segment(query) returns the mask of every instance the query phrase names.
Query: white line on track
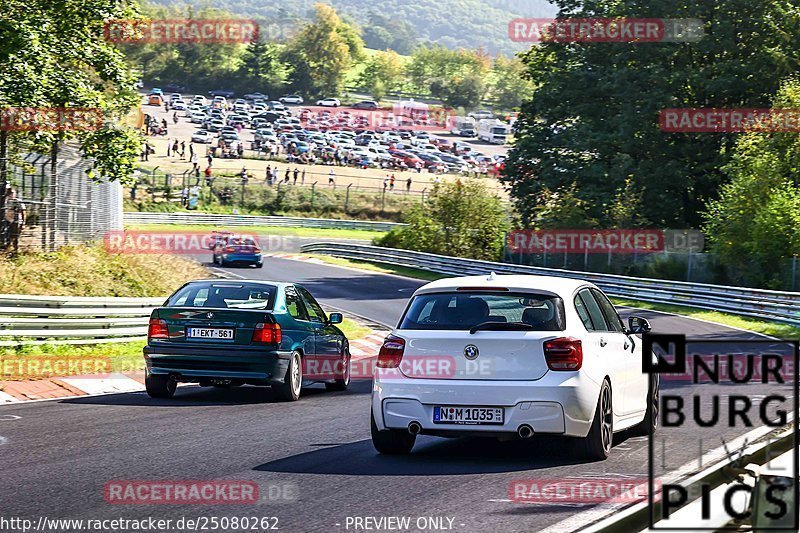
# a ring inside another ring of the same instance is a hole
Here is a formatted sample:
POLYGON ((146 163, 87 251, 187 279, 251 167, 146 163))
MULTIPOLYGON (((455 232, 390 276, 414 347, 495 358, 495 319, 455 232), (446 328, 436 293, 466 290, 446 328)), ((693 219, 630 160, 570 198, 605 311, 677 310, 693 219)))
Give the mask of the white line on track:
POLYGON ((0 422, 7 421, 11 421, 21 419, 21 417, 16 415, 0 415, 0 422))

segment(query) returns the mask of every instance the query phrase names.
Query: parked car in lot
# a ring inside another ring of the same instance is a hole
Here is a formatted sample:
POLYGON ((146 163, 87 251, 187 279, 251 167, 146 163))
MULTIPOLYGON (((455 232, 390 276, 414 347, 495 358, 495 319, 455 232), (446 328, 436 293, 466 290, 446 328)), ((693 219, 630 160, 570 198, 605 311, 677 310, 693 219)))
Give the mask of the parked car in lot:
POLYGON ((234 91, 227 90, 221 89, 215 89, 217 90, 213 90, 209 91, 209 94, 214 97, 222 97, 226 99, 232 98, 235 95, 234 91))
POLYGON ((221 147, 222 143, 229 147, 233 147, 233 143, 239 142, 240 138, 238 134, 234 132, 222 132, 219 137, 218 143, 218 147, 221 147))
POLYGON ((361 101, 354 103, 351 107, 354 109, 377 110, 379 106, 377 102, 373 101, 365 100, 366 101, 361 101))
POLYGON ((494 119, 494 113, 490 110, 484 109, 469 113, 468 116, 472 118, 477 121, 484 119, 494 119))
POLYGON ((325 98, 327 99, 318 100, 316 103, 317 106, 332 107, 337 107, 341 105, 339 100, 335 98, 325 98))
POLYGON ((251 280, 199 280, 187 283, 170 296, 164 306, 153 310, 149 322, 148 339, 143 351, 146 365, 145 385, 148 395, 155 398, 171 398, 179 382, 190 382, 205 386, 231 387, 245 384, 270 386, 280 401, 295 401, 299 399, 302 385, 323 381, 329 390, 346 390, 350 380, 350 357, 348 340, 336 324, 343 322, 341 313, 326 314, 310 292, 297 284, 251 280))
POLYGON ((295 104, 299 105, 304 103, 304 99, 298 95, 285 95, 281 97, 280 96, 279 101, 284 104, 295 104))
POLYGON ((211 132, 219 132, 226 125, 223 121, 219 119, 211 119, 206 127, 207 130, 211 132))
POLYGON ((268 99, 268 95, 258 92, 253 93, 244 94, 242 99, 256 103, 254 102, 261 100, 263 101, 268 99))
POLYGON ((205 130, 197 130, 192 134, 191 141, 204 144, 209 144, 212 142, 213 138, 212 134, 205 130))
POLYGON ((631 317, 625 326, 611 302, 595 285, 581 280, 546 276, 493 275, 450 278, 429 283, 415 291, 398 324, 380 348, 372 392, 371 428, 374 447, 381 453, 398 454, 411 452, 417 434, 441 436, 468 435, 529 438, 539 435, 559 435, 581 439, 586 457, 603 460, 610 454, 614 432, 630 429, 639 434, 653 434, 658 421, 658 375, 642 373, 642 340, 636 336, 651 329, 645 318, 631 317))

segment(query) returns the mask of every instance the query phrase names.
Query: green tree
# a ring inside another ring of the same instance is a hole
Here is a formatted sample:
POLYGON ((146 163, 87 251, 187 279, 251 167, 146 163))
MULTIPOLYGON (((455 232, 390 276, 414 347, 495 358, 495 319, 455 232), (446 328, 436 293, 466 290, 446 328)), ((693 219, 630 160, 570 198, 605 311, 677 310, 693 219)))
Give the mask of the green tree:
POLYGON ((369 91, 376 100, 380 100, 390 91, 396 90, 403 79, 404 67, 403 63, 399 55, 395 51, 388 50, 377 52, 367 63, 365 68, 360 77, 360 84, 369 91))
MULTIPOLYGON (((98 172, 113 179, 125 180, 131 174, 141 140, 137 132, 123 126, 121 121, 139 101, 134 85, 134 77, 121 51, 105 40, 103 30, 106 19, 138 17, 135 2, 126 0, 110 3, 105 0, 64 0, 57 2, 50 0, 10 0, 0 11, 0 28, 10 32, 11 37, 2 36, 0 52, 0 106, 11 106, 92 108, 100 111, 105 117, 104 125, 97 131, 86 131, 81 128, 65 131, 12 132, 12 142, 24 142, 44 151, 50 151, 53 161, 58 160, 58 143, 69 140, 77 141, 85 154, 94 158, 98 172)), ((55 178, 55 163, 51 168, 55 178)))
POLYGON ((363 42, 354 28, 341 20, 333 8, 324 4, 315 4, 315 20, 308 24, 287 44, 283 58, 284 62, 294 68, 289 77, 293 90, 311 96, 326 96, 337 95, 342 92, 345 75, 354 62, 359 61, 363 56, 363 42))
POLYGON ((516 110, 526 101, 530 100, 534 87, 533 83, 528 77, 528 73, 522 61, 518 58, 506 58, 499 55, 493 62, 491 71, 493 79, 490 91, 491 99, 496 101, 498 108, 508 110, 516 110))
POLYGON ((602 43, 570 44, 550 42, 535 46, 522 57, 531 78, 537 85, 533 98, 522 106, 515 143, 506 166, 506 179, 523 219, 529 219, 534 215, 536 194, 546 188, 552 190, 579 183, 578 195, 590 203, 591 215, 607 226, 609 207, 628 179, 642 195, 642 215, 658 227, 695 227, 701 223, 700 212, 726 179, 721 169, 728 160, 737 134, 665 133, 659 129, 659 110, 680 107, 766 107, 780 80, 800 68, 800 45, 796 39, 800 15, 793 0, 721 0, 713 3, 697 0, 677 4, 664 0, 643 3, 634 0, 586 2, 556 0, 562 17, 597 17, 696 18, 706 21, 704 38, 694 43, 602 43))
POLYGON ((592 228, 597 226, 597 220, 592 218, 589 213, 589 205, 587 201, 580 198, 577 194, 577 187, 575 183, 555 191, 545 189, 540 192, 536 204, 535 215, 532 221, 532 228, 536 229, 585 228, 592 228))
POLYGON ((488 74, 491 62, 489 57, 482 51, 450 50, 441 46, 420 47, 414 54, 406 70, 410 82, 418 91, 427 92, 452 107, 476 107, 489 89, 485 81, 488 74))
POLYGON ((252 92, 256 90, 265 90, 270 94, 280 92, 285 85, 288 77, 289 69, 280 59, 280 46, 262 41, 254 41, 248 45, 241 58, 236 74, 238 85, 242 88, 252 92))
MULTIPOLYGON (((722 187, 719 199, 712 201, 705 212, 705 230, 711 251, 718 254, 731 279, 736 282, 753 285, 767 285, 780 287, 781 272, 787 270, 786 259, 800 254, 800 156, 800 135, 796 133, 765 133, 751 132, 742 135, 735 145, 730 163, 723 169, 732 179, 722 187)), ((783 84, 773 103, 774 108, 800 108, 800 82, 792 78, 783 84)))
POLYGON ((384 237, 377 241, 378 245, 474 259, 496 260, 500 258, 504 243, 504 237, 509 228, 508 216, 499 197, 488 192, 483 184, 476 180, 469 180, 464 183, 456 182, 437 184, 424 206, 416 205, 405 214, 404 219, 408 226, 393 230, 384 237))
POLYGON ((363 37, 366 46, 372 49, 382 50, 389 49, 403 55, 410 54, 417 40, 416 31, 410 23, 401 17, 385 15, 373 10, 369 12, 368 21, 364 28, 363 37))

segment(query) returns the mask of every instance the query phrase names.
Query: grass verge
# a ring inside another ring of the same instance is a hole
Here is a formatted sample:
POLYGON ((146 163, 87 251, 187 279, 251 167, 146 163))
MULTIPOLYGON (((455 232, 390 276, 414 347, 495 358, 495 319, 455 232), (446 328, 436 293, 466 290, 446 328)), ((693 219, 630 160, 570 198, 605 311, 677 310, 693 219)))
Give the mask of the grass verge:
POLYGON ((778 323, 719 312, 669 304, 657 304, 618 298, 610 298, 615 304, 630 307, 677 314, 691 318, 718 323, 723 325, 755 332, 786 340, 800 339, 800 328, 787 324, 778 323))
POLYGON ((311 238, 323 238, 369 240, 385 235, 385 232, 348 229, 337 229, 267 226, 256 225, 252 226, 226 228, 222 226, 189 224, 126 224, 126 230, 139 231, 146 231, 209 232, 222 229, 241 233, 304 237, 311 238))
POLYGON ((0 293, 11 294, 73 296, 156 297, 169 294, 188 280, 209 276, 208 271, 196 262, 173 255, 133 254, 111 254, 105 251, 102 246, 82 246, 65 246, 54 252, 24 252, 14 257, 0 256, 0 293))

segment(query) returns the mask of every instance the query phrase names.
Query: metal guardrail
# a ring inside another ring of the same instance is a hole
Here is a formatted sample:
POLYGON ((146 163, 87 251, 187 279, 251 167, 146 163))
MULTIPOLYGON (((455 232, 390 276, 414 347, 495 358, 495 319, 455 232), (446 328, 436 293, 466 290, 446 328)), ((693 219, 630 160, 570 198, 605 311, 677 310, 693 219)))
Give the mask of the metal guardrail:
POLYGON ((124 217, 124 224, 182 224, 209 225, 229 227, 266 226, 295 227, 334 229, 350 229, 374 231, 388 231, 403 224, 388 222, 382 222, 294 217, 272 216, 237 215, 195 213, 167 213, 125 212, 124 217))
POLYGON ((0 346, 12 346, 49 343, 56 344, 92 344, 110 342, 123 342, 146 339, 147 320, 152 310, 163 303, 164 298, 142 298, 68 297, 15 295, 0 295, 0 346))
POLYGON ((596 284, 608 294, 612 296, 654 303, 663 303, 711 310, 795 325, 800 325, 800 293, 662 280, 537 267, 468 259, 390 248, 329 242, 322 242, 304 245, 301 251, 309 253, 321 253, 350 259, 376 262, 420 269, 450 275, 479 275, 493 271, 499 274, 521 274, 554 276, 583 279, 596 284))

